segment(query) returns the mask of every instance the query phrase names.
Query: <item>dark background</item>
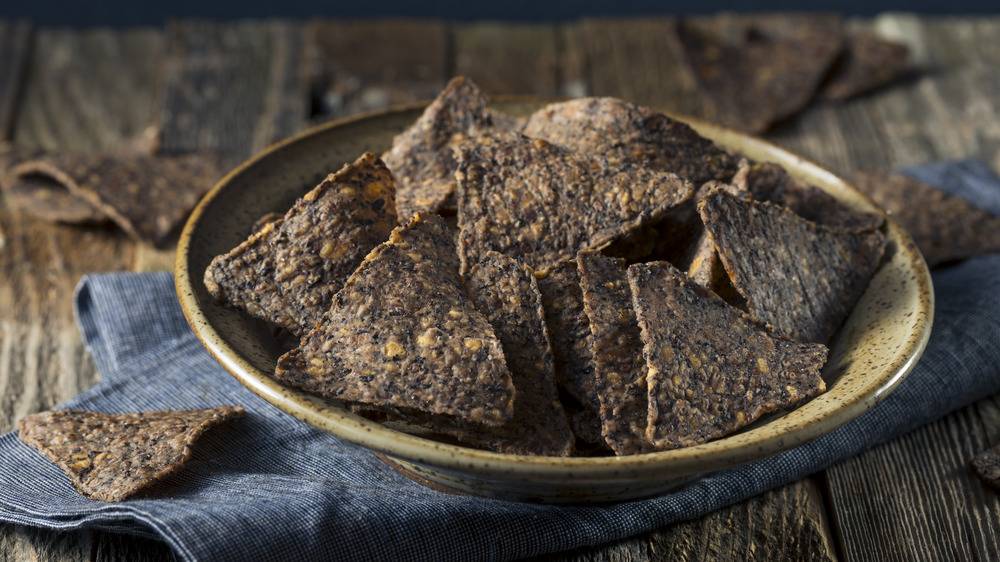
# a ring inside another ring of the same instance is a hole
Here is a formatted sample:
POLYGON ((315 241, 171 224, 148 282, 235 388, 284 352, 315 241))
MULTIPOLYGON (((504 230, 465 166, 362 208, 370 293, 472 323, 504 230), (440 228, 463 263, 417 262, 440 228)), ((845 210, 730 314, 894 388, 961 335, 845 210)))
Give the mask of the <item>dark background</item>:
POLYGON ((291 0, 277 1, 249 0, 237 1, 177 0, 170 2, 150 2, 142 0, 85 1, 77 0, 1 0, 0 19, 28 19, 37 25, 58 26, 113 26, 162 25, 168 18, 197 17, 216 19, 281 17, 297 19, 317 16, 347 18, 421 17, 460 21, 488 19, 523 21, 561 21, 593 16, 685 15, 708 14, 720 11, 819 11, 836 12, 849 16, 871 16, 884 11, 908 11, 923 14, 973 14, 1000 13, 999 0, 954 0, 949 2, 922 0, 817 0, 810 2, 799 0, 766 0, 738 3, 733 0, 658 1, 648 0, 623 0, 616 2, 599 2, 592 0, 442 0, 420 1, 392 0, 359 0, 324 2, 320 0, 291 0))

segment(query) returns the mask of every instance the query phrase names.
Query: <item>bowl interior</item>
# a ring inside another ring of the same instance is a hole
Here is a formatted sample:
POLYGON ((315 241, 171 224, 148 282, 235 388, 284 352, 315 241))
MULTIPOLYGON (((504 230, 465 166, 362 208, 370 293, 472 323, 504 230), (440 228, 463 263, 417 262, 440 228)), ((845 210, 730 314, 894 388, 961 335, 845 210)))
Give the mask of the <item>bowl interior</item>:
MULTIPOLYGON (((326 124, 273 147, 231 172, 203 200, 188 221, 179 244, 175 271, 179 300, 195 334, 222 365, 244 385, 285 412, 332 433, 398 459, 449 472, 452 477, 466 475, 493 480, 513 479, 557 486, 569 476, 574 482, 611 483, 686 477, 751 461, 801 444, 841 426, 874 405, 905 377, 920 355, 929 335, 933 311, 931 283, 924 261, 907 235, 891 221, 887 225, 888 253, 857 306, 833 341, 824 374, 828 391, 790 412, 770 416, 734 435, 690 448, 624 457, 556 458, 505 455, 436 442, 389 428, 347 412, 341 405, 283 386, 270 376, 281 350, 265 324, 219 304, 208 295, 201 278, 213 257, 228 251, 248 237, 252 223, 268 212, 283 211, 330 173, 367 151, 383 153, 395 137, 423 112, 420 104, 326 124)), ((778 162, 792 175, 821 188, 853 208, 878 211, 877 206, 836 175, 774 145, 707 123, 683 118, 704 136, 753 160, 778 162)), ((524 115, 546 103, 537 100, 498 100, 493 107, 513 114, 524 115)))

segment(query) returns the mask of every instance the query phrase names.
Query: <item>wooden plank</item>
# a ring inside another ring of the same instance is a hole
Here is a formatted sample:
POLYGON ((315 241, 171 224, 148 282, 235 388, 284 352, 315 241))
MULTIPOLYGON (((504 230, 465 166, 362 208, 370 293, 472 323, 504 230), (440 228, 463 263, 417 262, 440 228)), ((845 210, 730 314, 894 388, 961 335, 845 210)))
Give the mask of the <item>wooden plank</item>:
POLYGON ((828 472, 832 507, 845 557, 850 560, 953 560, 996 559, 1000 554, 1000 505, 995 492, 987 489, 975 477, 968 465, 970 457, 987 446, 980 421, 971 407, 961 411, 839 465, 828 472))
POLYGON ((33 27, 27 22, 0 21, 0 139, 8 139, 12 130, 14 118, 14 110, 23 81, 23 75, 26 64, 33 27))
MULTIPOLYGON (((125 235, 111 228, 81 228, 48 224, 12 211, 0 202, 0 223, 7 236, 0 259, 0 345, 0 431, 9 431, 22 416, 55 406, 94 384, 100 376, 80 340, 72 312, 72 291, 84 273, 129 269, 135 247, 125 235)), ((21 90, 11 137, 14 143, 56 150, 99 150, 113 146, 152 125, 157 55, 161 45, 159 32, 144 29, 115 32, 104 30, 40 30, 33 38, 23 84, 9 88, 21 90)), ((90 559, 98 534, 83 531, 62 533, 12 525, 0 525, 0 559, 66 560, 90 559)))
POLYGON ((442 90, 451 73, 447 29, 441 21, 387 20, 372 21, 315 20, 308 23, 305 31, 306 55, 312 103, 312 118, 315 123, 408 102, 433 98, 442 90))
POLYGON ((308 109, 301 27, 295 23, 279 21, 255 21, 221 22, 186 20, 170 22, 166 28, 163 102, 159 110, 161 125, 161 149, 168 152, 182 152, 208 150, 226 154, 238 161, 245 159, 276 141, 298 132, 307 125, 308 109))
POLYGON ((694 79, 683 59, 683 52, 676 33, 676 21, 672 18, 648 18, 639 20, 585 20, 580 23, 581 42, 585 47, 592 95, 617 97, 636 103, 671 112, 711 119, 714 111, 709 104, 703 102, 697 93, 694 79))
POLYGON ((52 150, 97 151, 115 146, 139 134, 151 123, 157 72, 155 61, 159 60, 161 45, 159 31, 144 28, 118 32, 106 29, 80 31, 67 29, 40 29, 34 42, 33 62, 27 69, 28 74, 17 114, 15 139, 17 143, 52 150))
POLYGON ((595 548, 583 549, 544 559, 562 562, 589 562, 623 560, 650 561, 703 562, 737 560, 796 560, 827 561, 836 559, 831 531, 823 507, 821 486, 816 480, 807 478, 710 514, 700 519, 681 523, 642 536, 595 548))
POLYGON ((560 40, 555 26, 548 24, 516 24, 484 22, 455 25, 453 29, 453 40, 455 55, 455 74, 469 77, 490 95, 517 94, 531 94, 550 97, 559 95, 561 91, 559 82, 560 52, 560 40))
MULTIPOLYGON (((984 488, 973 476, 967 462, 973 454, 987 447, 990 421, 998 418, 995 408, 986 400, 977 408, 967 408, 826 471, 830 492, 830 502, 845 558, 861 560, 957 559, 995 559, 1000 551, 998 532, 1000 505, 994 492, 984 488)), ((908 14, 888 14, 875 20, 874 29, 882 35, 908 43, 922 72, 915 80, 898 84, 872 97, 873 117, 882 122, 891 166, 915 165, 935 160, 978 156, 994 159, 996 150, 991 143, 1000 120, 990 95, 995 97, 984 61, 1000 46, 995 19, 980 25, 967 19, 923 20, 908 14)))

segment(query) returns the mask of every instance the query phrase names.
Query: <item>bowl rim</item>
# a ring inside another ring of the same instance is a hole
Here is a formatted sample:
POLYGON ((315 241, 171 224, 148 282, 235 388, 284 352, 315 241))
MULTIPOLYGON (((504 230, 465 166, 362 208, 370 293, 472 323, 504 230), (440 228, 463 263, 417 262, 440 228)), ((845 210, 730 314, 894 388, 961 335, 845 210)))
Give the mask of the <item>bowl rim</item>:
MULTIPOLYGON (((263 160, 291 145, 308 142, 314 137, 351 124, 421 109, 430 103, 430 99, 372 111, 316 125, 272 145, 241 163, 217 182, 192 211, 180 235, 175 256, 174 281, 180 305, 190 328, 210 354, 244 386, 282 411, 334 435, 380 453, 417 464, 490 478, 529 478, 533 481, 565 482, 567 478, 575 482, 622 482, 642 478, 666 479, 708 472, 777 454, 814 439, 848 423, 881 401, 910 373, 926 347, 933 323, 934 301, 930 274, 922 257, 909 235, 888 216, 885 224, 887 238, 899 240, 897 251, 905 254, 912 265, 918 292, 928 298, 920 299, 914 331, 908 335, 896 357, 874 381, 836 409, 801 423, 787 423, 787 432, 766 435, 762 430, 770 424, 690 447, 635 455, 591 457, 556 457, 505 454, 443 443, 392 429, 346 411, 320 398, 279 383, 271 374, 260 371, 237 353, 215 329, 200 307, 194 283, 202 280, 202 275, 191 275, 190 252, 193 238, 209 204, 239 176, 263 160)), ((697 118, 660 111, 672 118, 688 124, 705 137, 708 130, 716 143, 720 137, 757 145, 782 165, 806 170, 812 175, 863 201, 862 206, 882 210, 866 195, 832 171, 767 140, 742 133, 697 118)), ((546 103, 565 100, 535 96, 495 96, 490 105, 546 103)), ((787 415, 772 422, 779 424, 787 415)), ((824 399, 822 393, 812 401, 824 399)))

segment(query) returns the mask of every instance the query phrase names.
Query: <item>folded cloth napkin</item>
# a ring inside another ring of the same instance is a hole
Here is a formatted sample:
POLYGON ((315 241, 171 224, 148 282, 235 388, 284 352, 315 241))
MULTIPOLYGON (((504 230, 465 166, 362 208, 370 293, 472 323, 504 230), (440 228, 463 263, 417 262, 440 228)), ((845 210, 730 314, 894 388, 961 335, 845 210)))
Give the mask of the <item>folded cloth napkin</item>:
MULTIPOLYGON (((88 500, 76 493, 61 470, 11 434, 0 437, 0 520, 55 529, 94 528, 161 538, 184 560, 258 560, 294 558, 312 560, 504 560, 608 542, 701 515, 808 475, 1000 390, 1000 255, 968 261, 935 273, 936 306, 934 331, 924 355, 908 378, 883 402, 854 421, 813 442, 763 460, 710 475, 674 493, 652 499, 599 506, 553 506, 509 502, 440 493, 418 485, 389 468, 367 450, 334 437, 285 415, 241 386, 216 363, 193 336, 180 311, 169 274, 109 274, 84 277, 77 290, 76 310, 81 331, 104 380, 61 407, 112 412, 197 408, 236 403, 246 406, 247 416, 203 436, 189 465, 169 481, 169 492, 114 504, 88 500)), ((962 161, 906 170, 908 174, 970 197, 986 208, 1000 209, 1000 180, 980 161, 962 161)))

